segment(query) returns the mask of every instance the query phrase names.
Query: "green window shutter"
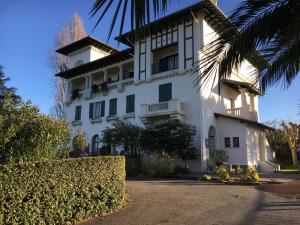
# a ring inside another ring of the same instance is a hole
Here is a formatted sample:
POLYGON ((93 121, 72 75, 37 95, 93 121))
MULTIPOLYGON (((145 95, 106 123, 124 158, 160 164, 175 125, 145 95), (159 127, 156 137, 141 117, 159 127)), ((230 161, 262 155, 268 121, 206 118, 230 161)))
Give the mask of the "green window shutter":
POLYGON ((90 103, 89 106, 89 119, 93 119, 94 103, 90 103))
POLYGON ((101 101, 101 117, 104 117, 105 115, 105 101, 101 101))
POLYGON ((130 96, 126 96, 126 113, 131 113, 135 111, 135 95, 128 95, 130 96))
POLYGON ((109 111, 109 115, 112 116, 117 114, 117 100, 115 97, 114 99, 110 99, 109 106, 110 104, 109 111))
POLYGON ((159 102, 163 102, 172 100, 172 83, 166 83, 168 84, 159 85, 159 102))
POLYGON ((76 121, 81 120, 81 106, 76 106, 75 109, 75 119, 76 121))

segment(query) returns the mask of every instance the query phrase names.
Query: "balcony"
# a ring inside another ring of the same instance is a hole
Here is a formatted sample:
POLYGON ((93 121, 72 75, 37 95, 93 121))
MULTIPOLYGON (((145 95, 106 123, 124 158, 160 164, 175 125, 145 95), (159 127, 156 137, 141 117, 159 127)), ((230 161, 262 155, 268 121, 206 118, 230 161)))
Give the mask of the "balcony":
POLYGON ((249 109, 249 107, 240 107, 242 108, 237 108, 227 109, 227 114, 231 116, 247 119, 255 121, 259 121, 258 120, 257 112, 256 111, 252 111, 252 113, 249 109))
POLYGON ((161 60, 160 61, 160 62, 152 64, 152 75, 156 74, 173 70, 178 69, 178 55, 177 55, 161 60))
POLYGON ((171 100, 169 101, 151 104, 143 104, 142 106, 141 115, 140 117, 142 121, 145 125, 148 125, 153 122, 153 119, 177 119, 182 121, 183 119, 184 114, 182 110, 182 103, 178 100, 171 100))

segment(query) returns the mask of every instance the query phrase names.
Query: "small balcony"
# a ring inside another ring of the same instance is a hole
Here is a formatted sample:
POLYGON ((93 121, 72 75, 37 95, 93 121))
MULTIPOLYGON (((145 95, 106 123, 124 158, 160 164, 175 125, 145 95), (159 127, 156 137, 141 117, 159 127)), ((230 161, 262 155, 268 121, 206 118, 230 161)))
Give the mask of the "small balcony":
POLYGON ((171 100, 169 101, 151 104, 144 104, 142 105, 141 118, 154 117, 168 115, 173 116, 177 116, 177 115, 181 116, 183 115, 182 108, 182 103, 178 100, 171 100))
POLYGON ((251 120, 256 121, 258 120, 257 112, 256 111, 252 111, 252 113, 249 109, 249 107, 240 107, 242 108, 237 108, 227 109, 227 114, 231 116, 238 117, 251 120))
POLYGON ((152 64, 152 75, 156 74, 173 70, 178 69, 178 55, 174 55, 176 56, 169 57, 165 59, 161 60, 157 63, 152 64))

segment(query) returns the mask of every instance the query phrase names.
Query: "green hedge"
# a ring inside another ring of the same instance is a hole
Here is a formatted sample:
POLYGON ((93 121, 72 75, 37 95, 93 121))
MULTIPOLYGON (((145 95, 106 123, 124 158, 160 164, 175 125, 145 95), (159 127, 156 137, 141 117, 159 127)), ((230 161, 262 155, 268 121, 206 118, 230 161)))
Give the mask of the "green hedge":
POLYGON ((124 157, 97 157, 93 158, 86 158, 44 162, 38 162, 19 165, 6 165, 0 167, 0 224, 69 224, 82 219, 104 213, 115 209, 123 205, 125 201, 125 161, 124 157))

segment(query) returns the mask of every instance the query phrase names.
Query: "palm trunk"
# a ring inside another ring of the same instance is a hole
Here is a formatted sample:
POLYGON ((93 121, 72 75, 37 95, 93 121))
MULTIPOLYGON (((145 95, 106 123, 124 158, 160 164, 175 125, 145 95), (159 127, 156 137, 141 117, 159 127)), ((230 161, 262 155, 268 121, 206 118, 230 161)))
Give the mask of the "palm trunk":
POLYGON ((293 166, 296 168, 300 167, 299 166, 299 164, 297 158, 297 149, 291 149, 292 155, 293 166))

